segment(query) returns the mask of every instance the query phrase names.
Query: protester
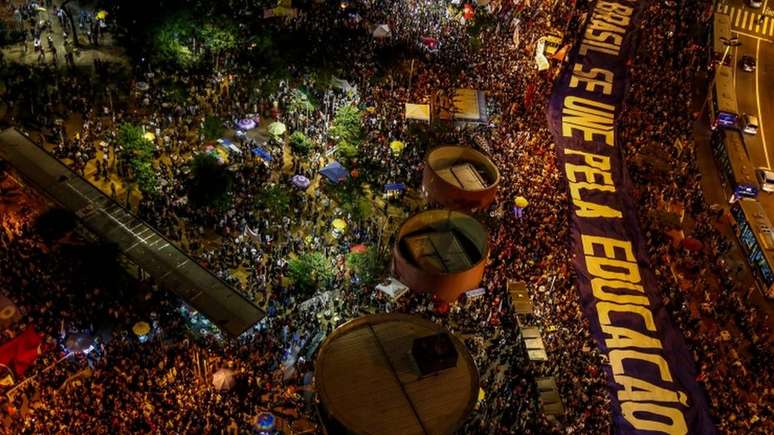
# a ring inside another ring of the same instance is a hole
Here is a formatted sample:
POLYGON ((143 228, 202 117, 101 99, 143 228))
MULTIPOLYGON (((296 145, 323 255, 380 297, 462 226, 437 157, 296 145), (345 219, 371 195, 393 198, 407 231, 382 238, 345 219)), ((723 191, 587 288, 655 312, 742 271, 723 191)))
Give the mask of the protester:
MULTIPOLYGON (((45 334, 49 349, 29 371, 34 377, 4 405, 12 433, 96 432, 101 433, 220 433, 234 427, 247 432, 260 412, 269 411, 293 425, 314 425, 314 403, 310 393, 314 351, 320 339, 337 325, 366 312, 399 311, 425 316, 464 336, 478 367, 485 396, 459 433, 611 433, 611 411, 605 366, 579 304, 569 244, 568 200, 545 119, 545 106, 559 62, 547 71, 537 72, 533 53, 536 40, 550 31, 564 30, 565 41, 575 41, 589 2, 500 1, 488 12, 479 6, 480 32, 472 39, 472 25, 449 13, 450 2, 429 0, 347 2, 346 9, 320 7, 291 21, 265 21, 279 30, 305 29, 313 53, 335 40, 343 54, 332 62, 350 86, 336 85, 305 65, 292 65, 288 77, 275 83, 250 63, 226 62, 222 69, 184 73, 159 64, 137 64, 131 72, 131 89, 120 96, 96 91, 94 75, 14 66, 7 78, 8 100, 19 127, 46 145, 56 157, 148 222, 211 271, 265 309, 268 317, 237 340, 225 339, 197 315, 148 280, 131 279, 125 290, 115 290, 75 272, 89 267, 71 256, 57 254, 67 242, 44 243, 31 223, 3 227, 0 255, 0 285, 25 316, 6 334, 10 339, 31 322, 45 334), (346 265, 346 254, 358 243, 377 248, 386 259, 395 222, 424 207, 410 193, 419 192, 424 155, 430 147, 450 143, 477 147, 493 158, 502 176, 497 201, 480 217, 490 230, 491 259, 484 278, 485 296, 453 305, 448 313, 435 312, 430 296, 410 295, 396 302, 359 282, 346 265), (234 183, 226 210, 197 206, 188 201, 189 164, 194 155, 208 151, 201 130, 208 116, 220 118, 238 150, 227 155, 234 183), (337 200, 337 190, 318 174, 337 152, 330 124, 338 109, 349 104, 361 109, 364 140, 357 158, 348 162, 351 178, 370 185, 362 195, 374 205, 371 215, 361 216, 337 200), (451 95, 457 87, 486 90, 490 121, 485 125, 418 124, 404 118, 404 102, 428 103, 436 94, 451 95), (143 195, 136 190, 118 138, 121 123, 143 126, 153 137, 157 194, 143 195), (506 291, 509 280, 526 282, 536 312, 527 320, 541 327, 548 357, 546 362, 529 362, 506 291), (322 252, 335 270, 331 285, 309 296, 288 283, 288 260, 299 253, 322 252), (539 404, 536 377, 554 376, 566 413, 550 420, 539 404), (265 132, 275 120, 305 134, 316 146, 304 157, 265 132), (269 189, 289 190, 287 210, 277 217, 265 203, 256 208, 256 198, 269 189), (235 370, 239 384, 233 391, 217 392, 208 378, 220 366, 235 370), (63 344, 75 332, 95 337, 93 351, 69 356, 63 344), (411 49, 412 61, 387 67, 379 54, 393 45, 411 49), (397 201, 379 198, 381 185, 404 182, 410 191, 397 201), (386 23, 391 30, 391 41, 376 40, 357 23, 386 23), (131 331, 136 320, 151 321, 153 333, 143 342, 131 331), (299 112, 292 106, 300 89, 319 104, 299 112), (236 122, 258 114, 259 128, 236 135, 236 122), (299 173, 312 181, 310 189, 292 190, 291 177, 299 173), (332 237, 331 222, 338 217, 348 222, 347 231, 332 237), (510 211, 517 196, 530 204, 517 216, 510 211), (398 156, 388 145, 395 139, 409 144, 398 156), (30 90, 38 81, 54 83, 52 91, 30 90), (272 160, 253 158, 256 146, 267 151, 272 160), (35 123, 21 116, 26 107, 35 107, 35 123)), ((676 139, 691 145, 690 92, 683 84, 693 79, 691 52, 675 40, 686 35, 707 2, 694 1, 672 7, 654 3, 643 12, 642 53, 633 61, 630 92, 621 125, 642 211, 641 225, 667 307, 692 348, 722 433, 765 433, 772 423, 771 375, 763 368, 770 354, 767 320, 746 302, 721 266, 729 242, 714 228, 715 217, 702 198, 692 146, 675 147, 676 139), (672 201, 682 202, 696 222, 694 231, 709 247, 698 254, 673 246, 646 211, 672 201), (648 143, 657 143, 671 159, 670 176, 650 177, 636 169, 635 156, 648 143), (707 304, 700 316, 739 331, 731 343, 720 343, 718 332, 697 321, 689 307, 698 296, 707 304), (706 288, 681 292, 670 271, 694 269, 706 288), (672 36, 653 30, 668 22, 676 32, 672 36), (744 393, 745 402, 731 399, 744 393)), ((108 82, 121 67, 94 59, 98 79, 108 82)), ((88 13, 77 18, 82 30, 94 26, 88 13)), ((50 30, 66 22, 53 8, 50 30)), ((31 1, 16 7, 25 22, 31 1)), ((88 244, 75 233, 67 243, 88 244)))

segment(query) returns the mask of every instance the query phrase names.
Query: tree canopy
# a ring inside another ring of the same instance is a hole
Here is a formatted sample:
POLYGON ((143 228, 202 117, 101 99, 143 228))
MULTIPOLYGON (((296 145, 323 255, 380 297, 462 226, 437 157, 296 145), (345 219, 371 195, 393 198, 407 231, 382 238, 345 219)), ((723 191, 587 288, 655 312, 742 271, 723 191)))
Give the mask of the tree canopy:
POLYGON ((333 281, 335 273, 331 260, 320 252, 314 252, 310 253, 304 253, 295 258, 291 259, 288 263, 289 276, 298 290, 305 292, 312 292, 318 289, 323 289, 329 287, 333 281))
POLYGON ((350 143, 356 146, 361 143, 363 135, 361 114, 359 109, 354 104, 347 104, 338 109, 333 120, 330 134, 340 142, 342 141, 350 143))
POLYGON ((287 215, 290 211, 291 193, 287 186, 276 184, 270 184, 263 189, 256 197, 255 206, 263 212, 267 213, 270 217, 279 217, 287 215))
POLYGON ((208 58, 204 54, 210 54, 214 63, 221 54, 230 52, 238 47, 240 40, 236 26, 221 17, 196 17, 187 11, 184 11, 173 15, 162 21, 153 32, 152 39, 153 50, 158 60, 185 68, 193 67, 208 58))
POLYGON ((156 192, 156 175, 153 166, 153 156, 154 146, 148 139, 144 137, 144 133, 141 128, 129 123, 124 123, 120 125, 117 138, 119 143, 122 147, 120 158, 130 168, 134 182, 137 183, 138 187, 143 194, 150 194, 156 192))
POLYGON ((217 209, 223 209, 227 207, 230 202, 230 194, 233 183, 233 177, 226 167, 220 164, 214 156, 208 153, 200 153, 195 156, 191 162, 191 177, 189 181, 188 197, 190 202, 195 206, 208 207, 213 207, 217 209))
POLYGON ((346 258, 347 266, 360 281, 362 285, 370 285, 380 280, 382 273, 384 272, 385 266, 383 259, 375 248, 371 246, 367 248, 364 252, 352 252, 348 254, 346 258))
POLYGON ((297 131, 290 135, 289 142, 291 147, 295 152, 299 154, 304 155, 308 154, 312 149, 314 147, 314 143, 301 131, 297 131))
POLYGON ((218 117, 210 115, 205 118, 202 128, 202 134, 205 140, 214 140, 222 137, 225 131, 225 128, 223 124, 223 120, 218 117))

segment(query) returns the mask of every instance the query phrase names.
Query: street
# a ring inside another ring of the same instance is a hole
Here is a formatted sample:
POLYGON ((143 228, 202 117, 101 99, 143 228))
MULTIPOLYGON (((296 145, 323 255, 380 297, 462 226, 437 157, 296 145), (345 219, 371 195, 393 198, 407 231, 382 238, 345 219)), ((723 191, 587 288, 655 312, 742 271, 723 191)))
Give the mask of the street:
MULTIPOLYGON (((717 12, 728 14, 731 18, 733 36, 738 37, 741 44, 730 51, 739 115, 748 114, 756 116, 759 121, 758 134, 752 135, 743 133, 746 149, 753 167, 758 168, 773 168, 774 155, 774 87, 770 86, 774 77, 774 37, 768 34, 774 34, 774 12, 766 7, 770 0, 766 0, 760 9, 752 9, 745 5, 744 0, 736 0, 732 2, 723 1, 718 3, 717 12), (757 67, 754 72, 746 72, 739 66, 743 56, 753 56, 757 62, 757 67), (761 15, 762 11, 767 11, 767 15, 761 15)), ((706 197, 709 202, 721 205, 727 210, 731 207, 727 202, 728 194, 720 184, 720 175, 709 150, 710 130, 706 122, 706 116, 702 116, 698 121, 695 134, 696 141, 703 144, 699 152, 699 166, 703 175, 703 186, 706 197)), ((767 313, 774 313, 774 304, 759 292, 750 293, 753 303, 767 313)), ((758 198, 770 219, 774 218, 774 195, 761 191, 758 198)), ((733 249, 727 260, 738 268, 747 267, 743 252, 733 249)), ((730 228, 727 235, 732 236, 730 228)), ((735 279, 743 279, 740 275, 735 279)))

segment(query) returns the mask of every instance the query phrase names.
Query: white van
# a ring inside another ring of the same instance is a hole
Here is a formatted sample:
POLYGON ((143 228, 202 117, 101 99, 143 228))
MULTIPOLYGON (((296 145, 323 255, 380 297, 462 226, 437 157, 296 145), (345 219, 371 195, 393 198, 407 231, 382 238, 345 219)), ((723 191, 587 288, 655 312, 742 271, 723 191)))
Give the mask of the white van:
POLYGON ((762 1, 760 0, 747 0, 747 3, 749 7, 754 9, 758 9, 762 7, 762 1))
POLYGON ((759 125, 758 120, 756 116, 748 114, 743 114, 742 121, 742 126, 744 133, 752 135, 758 134, 757 133, 759 125))
POLYGON ((756 171, 756 177, 759 183, 761 190, 768 192, 774 192, 774 171, 770 170, 766 168, 758 168, 756 171))

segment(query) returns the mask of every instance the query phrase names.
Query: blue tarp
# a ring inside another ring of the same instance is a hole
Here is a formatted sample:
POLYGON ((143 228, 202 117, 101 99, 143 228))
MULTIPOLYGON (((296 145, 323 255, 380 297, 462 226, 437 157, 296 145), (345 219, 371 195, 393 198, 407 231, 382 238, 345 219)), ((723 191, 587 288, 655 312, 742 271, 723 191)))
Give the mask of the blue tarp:
POLYGON ((273 159, 270 153, 260 147, 257 147, 252 149, 252 153, 256 156, 261 158, 267 161, 272 161, 273 159))
POLYGON ((338 162, 334 162, 329 164, 319 171, 320 173, 334 183, 338 183, 347 179, 349 175, 347 170, 338 162))
POLYGON ((403 191, 407 188, 406 187, 404 183, 389 183, 384 185, 385 192, 386 191, 403 191))

